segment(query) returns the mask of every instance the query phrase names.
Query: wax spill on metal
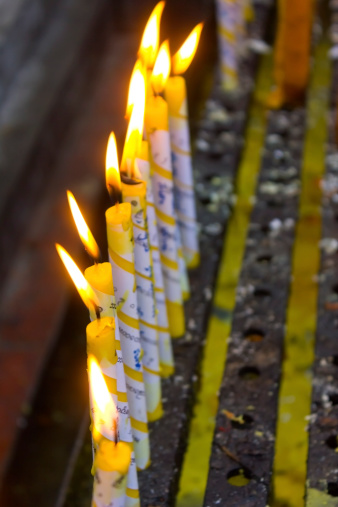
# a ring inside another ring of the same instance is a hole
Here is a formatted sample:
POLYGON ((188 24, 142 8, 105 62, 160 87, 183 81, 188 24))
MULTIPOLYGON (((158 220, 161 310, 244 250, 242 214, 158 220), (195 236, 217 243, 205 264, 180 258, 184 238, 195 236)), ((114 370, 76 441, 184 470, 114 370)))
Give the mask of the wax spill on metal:
POLYGON ((279 404, 273 486, 274 498, 272 503, 273 507, 301 507, 304 503, 308 441, 306 416, 310 415, 311 393, 311 368, 314 358, 314 339, 316 327, 317 297, 317 286, 316 277, 319 266, 319 251, 318 244, 321 237, 321 193, 319 182, 324 173, 325 153, 325 144, 327 140, 327 118, 330 77, 330 65, 327 55, 329 47, 324 40, 315 50, 313 71, 308 94, 307 117, 302 174, 302 191, 300 199, 299 220, 297 227, 293 258, 291 290, 287 314, 284 359, 279 404))
POLYGON ((201 387, 198 396, 190 431, 188 445, 182 472, 178 497, 176 503, 177 507, 198 507, 202 505, 208 476, 211 445, 215 427, 215 418, 218 406, 218 393, 226 360, 227 340, 230 333, 232 312, 235 304, 236 289, 243 256, 257 178, 261 162, 261 153, 266 131, 266 111, 264 106, 267 95, 271 87, 271 78, 272 56, 264 56, 260 64, 252 103, 249 110, 248 123, 245 136, 245 145, 240 163, 237 184, 237 200, 232 217, 229 222, 217 283, 214 301, 215 311, 210 319, 201 369, 201 387))

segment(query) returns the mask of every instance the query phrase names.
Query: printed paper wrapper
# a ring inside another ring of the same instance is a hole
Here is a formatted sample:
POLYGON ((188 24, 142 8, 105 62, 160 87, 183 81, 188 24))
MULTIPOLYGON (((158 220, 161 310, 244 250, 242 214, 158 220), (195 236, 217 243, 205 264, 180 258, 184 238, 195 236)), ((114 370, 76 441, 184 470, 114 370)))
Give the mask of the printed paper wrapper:
MULTIPOLYGON (((129 412, 129 407, 127 398, 125 382, 119 337, 119 332, 117 322, 117 318, 115 319, 116 311, 113 310, 114 302, 114 296, 109 296, 95 289, 93 289, 98 297, 100 305, 108 309, 111 314, 110 317, 115 320, 115 327, 114 331, 115 335, 115 340, 111 346, 112 339, 107 335, 99 340, 94 336, 87 335, 87 353, 95 356, 101 368, 108 389, 111 395, 117 410, 117 420, 118 440, 126 443, 131 446, 131 459, 127 481, 127 495, 134 499, 138 492, 138 483, 136 465, 129 412)), ((114 435, 104 427, 100 431, 106 439, 114 440, 114 435)), ((93 404, 90 396, 90 401, 91 413, 93 409, 93 404)), ((149 459, 149 441, 148 443, 148 461, 149 459)))
POLYGON ((176 222, 174 216, 174 192, 171 165, 171 155, 169 131, 163 130, 153 130, 149 135, 154 170, 152 179, 153 187, 154 200, 156 211, 160 256, 162 265, 162 269, 167 307, 169 326, 170 333, 172 337, 178 337, 183 335, 185 331, 184 314, 182 303, 182 296, 178 260, 178 254, 176 238, 176 222))
POLYGON ((145 385, 146 398, 148 417, 149 422, 155 420, 162 416, 161 387, 159 357, 158 334, 153 279, 152 262, 146 219, 145 183, 136 186, 122 185, 122 189, 124 201, 131 202, 134 239, 135 244, 134 248, 137 290, 138 312, 140 323, 140 334, 143 351, 143 356, 142 360, 144 371, 143 373, 145 385), (133 194, 138 191, 137 186, 143 195, 129 195, 129 191, 133 189, 133 194))
POLYGON ((150 175, 150 165, 148 160, 137 159, 137 163, 143 179, 146 183, 147 187, 147 191, 146 196, 147 206, 146 210, 150 248, 151 249, 153 272, 153 280, 155 292, 155 300, 157 311, 158 334, 159 344, 160 374, 163 377, 169 377, 174 371, 174 363, 171 339, 169 331, 169 327, 163 281, 158 238, 156 214, 154 204, 152 182, 150 175))
POLYGON ((166 88, 166 98, 168 102, 169 110, 169 120, 171 147, 173 174, 175 194, 175 208, 182 241, 183 253, 188 268, 192 268, 197 267, 200 259, 198 237, 198 227, 196 219, 196 210, 193 180, 193 172, 191 154, 191 150, 186 93, 186 87, 184 78, 180 76, 176 76, 169 79, 166 88))
POLYGON ((216 0, 216 6, 218 29, 218 33, 221 67, 221 73, 222 83, 225 88, 230 90, 236 88, 238 85, 238 58, 236 44, 236 29, 238 21, 238 9, 237 0, 216 0))
MULTIPOLYGON (((106 214, 109 252, 109 258, 112 268, 119 326, 120 339, 129 407, 131 423, 134 441, 134 448, 137 467, 141 469, 146 468, 149 463, 149 442, 145 393, 141 355, 141 348, 138 317, 137 312, 136 282, 134 271, 134 266, 132 232, 132 226, 131 219, 124 224, 115 224, 109 223, 109 209, 106 214)), ((120 207, 125 205, 120 203, 120 207)))

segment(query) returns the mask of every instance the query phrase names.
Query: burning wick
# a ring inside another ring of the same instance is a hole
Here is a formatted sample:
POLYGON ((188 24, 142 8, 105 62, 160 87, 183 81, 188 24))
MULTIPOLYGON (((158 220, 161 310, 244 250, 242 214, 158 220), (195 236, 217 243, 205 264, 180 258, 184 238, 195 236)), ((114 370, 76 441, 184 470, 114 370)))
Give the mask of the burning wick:
POLYGON ((122 202, 121 183, 119 168, 117 149, 116 140, 114 132, 112 132, 109 137, 107 146, 106 159, 106 185, 112 204, 116 206, 116 211, 118 208, 118 204, 122 202))
POLYGON ((94 238, 84 218, 72 192, 67 190, 68 201, 72 214, 75 223, 81 240, 84 246, 86 251, 95 264, 101 263, 101 253, 97 243, 94 238))
POLYGON ((151 77, 151 83, 155 96, 159 95, 163 90, 169 76, 171 68, 171 61, 169 45, 168 39, 161 44, 156 60, 151 77))
POLYGON ((81 298, 88 309, 94 308, 97 318, 100 318, 100 308, 98 299, 96 295, 90 285, 85 278, 82 273, 66 250, 59 244, 55 244, 58 253, 77 289, 81 298))

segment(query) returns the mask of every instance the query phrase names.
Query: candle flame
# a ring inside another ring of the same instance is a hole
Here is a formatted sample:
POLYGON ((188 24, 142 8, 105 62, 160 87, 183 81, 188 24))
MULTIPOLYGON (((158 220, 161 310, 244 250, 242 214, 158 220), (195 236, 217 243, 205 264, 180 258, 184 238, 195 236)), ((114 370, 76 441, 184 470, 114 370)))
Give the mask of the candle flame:
POLYGON ((121 166, 121 171, 126 173, 129 175, 133 167, 135 158, 140 150, 142 141, 143 127, 145 108, 145 104, 146 90, 144 73, 139 70, 135 71, 134 79, 137 80, 138 86, 134 90, 135 95, 131 99, 134 105, 132 110, 126 135, 121 166))
POLYGON ((138 94, 139 87, 142 86, 142 79, 144 79, 144 69, 142 63, 140 59, 138 59, 135 64, 133 70, 131 77, 128 94, 126 114, 126 118, 130 118, 135 101, 138 94))
POLYGON ((100 257, 100 251, 98 246, 85 220, 77 203, 73 194, 67 189, 67 195, 69 204, 72 214, 74 220, 81 240, 89 254, 95 261, 99 261, 100 257))
POLYGON ((159 30, 162 13, 165 5, 165 1, 160 1, 155 7, 152 12, 149 18, 142 36, 141 42, 139 50, 139 56, 144 64, 146 68, 151 68, 154 64, 156 57, 159 45, 159 30))
POLYGON ((65 266, 77 289, 83 301, 89 310, 93 308, 96 313, 99 307, 99 302, 97 297, 93 290, 85 278, 82 273, 66 250, 59 244, 55 244, 58 253, 65 266))
POLYGON ((172 59, 173 72, 175 75, 184 73, 187 69, 192 61, 197 49, 204 23, 199 23, 192 31, 180 48, 175 54, 172 59))
POLYGON ((112 433, 116 434, 116 425, 117 411, 113 400, 110 394, 100 367, 94 356, 90 354, 88 357, 88 370, 90 391, 93 404, 93 437, 96 442, 102 434, 107 430, 112 433))
POLYGON ((162 93, 170 73, 170 69, 171 65, 169 43, 167 39, 161 45, 156 59, 151 77, 151 83, 156 94, 162 93))
POLYGON ((114 201, 121 202, 121 183, 118 160, 116 140, 114 132, 111 132, 108 142, 107 146, 106 159, 106 185, 109 193, 112 198, 114 198, 114 201))

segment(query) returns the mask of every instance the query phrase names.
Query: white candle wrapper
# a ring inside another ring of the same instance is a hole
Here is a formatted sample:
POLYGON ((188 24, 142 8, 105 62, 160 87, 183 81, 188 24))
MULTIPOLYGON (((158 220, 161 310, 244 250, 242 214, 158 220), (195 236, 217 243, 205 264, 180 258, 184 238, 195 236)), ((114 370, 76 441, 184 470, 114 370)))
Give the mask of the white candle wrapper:
POLYGON ((112 268, 119 326, 120 340, 123 360, 127 393, 134 444, 134 448, 137 467, 143 470, 149 463, 149 441, 145 393, 141 355, 141 348, 137 310, 136 283, 134 271, 134 259, 132 245, 132 226, 131 221, 126 230, 122 224, 115 224, 109 223, 109 217, 107 211, 107 223, 109 258, 112 268), (130 236, 126 242, 132 246, 124 253, 114 251, 114 240, 118 237, 126 235, 130 236))
POLYGON ((238 85, 238 58, 236 46, 236 30, 238 19, 238 9, 237 0, 216 0, 216 6, 218 30, 218 34, 221 65, 221 72, 222 84, 229 90, 236 88, 238 85))
POLYGON ((148 420, 152 421, 161 417, 163 413, 161 398, 161 388, 157 321, 153 280, 152 263, 152 259, 147 228, 146 213, 146 185, 143 181, 136 185, 122 185, 122 190, 124 201, 131 203, 134 240, 135 269, 137 288, 138 311, 140 323, 140 334, 143 351, 143 372, 145 385, 148 420), (141 195, 135 195, 138 191, 141 195))
POLYGON ((127 502, 126 492, 127 486, 127 477, 116 471, 108 471, 97 469, 94 476, 94 483, 93 494, 92 507, 127 507, 127 502))
POLYGON ((166 98, 168 102, 169 110, 169 121, 171 145, 174 186, 175 190, 175 207, 177 215, 177 220, 180 230, 184 257, 188 267, 196 267, 199 262, 199 253, 198 230, 196 219, 196 209, 193 182, 193 172, 191 154, 191 149, 185 81, 183 77, 179 76, 169 78, 166 89, 166 98))
POLYGON ((168 317, 164 290, 164 286, 160 256, 158 238, 156 214, 155 209, 153 196, 152 181, 150 177, 150 164, 148 160, 137 159, 137 164, 143 179, 146 183, 147 187, 146 199, 147 203, 147 219, 149 239, 151 250, 153 270, 153 279, 155 291, 155 299, 157 310, 158 333, 159 345, 160 368, 161 376, 170 376, 174 370, 174 362, 171 338, 169 331, 168 317))
POLYGON ((150 134, 150 142, 154 164, 154 172, 152 177, 154 201, 156 210, 158 233, 159 247, 161 256, 162 268, 166 297, 169 302, 182 303, 182 295, 180 281, 178 262, 178 255, 176 239, 176 222, 174 216, 174 188, 172 176, 171 165, 170 137, 168 131, 161 130, 157 130, 150 134))
POLYGON ((172 173, 170 138, 168 120, 168 105, 160 96, 155 97, 148 97, 145 119, 148 139, 150 144, 152 173, 153 193, 156 212, 159 246, 166 300, 169 329, 171 337, 179 337, 184 335, 185 329, 185 321, 182 294, 180 282, 176 236, 176 223, 174 215, 174 187, 172 173))

